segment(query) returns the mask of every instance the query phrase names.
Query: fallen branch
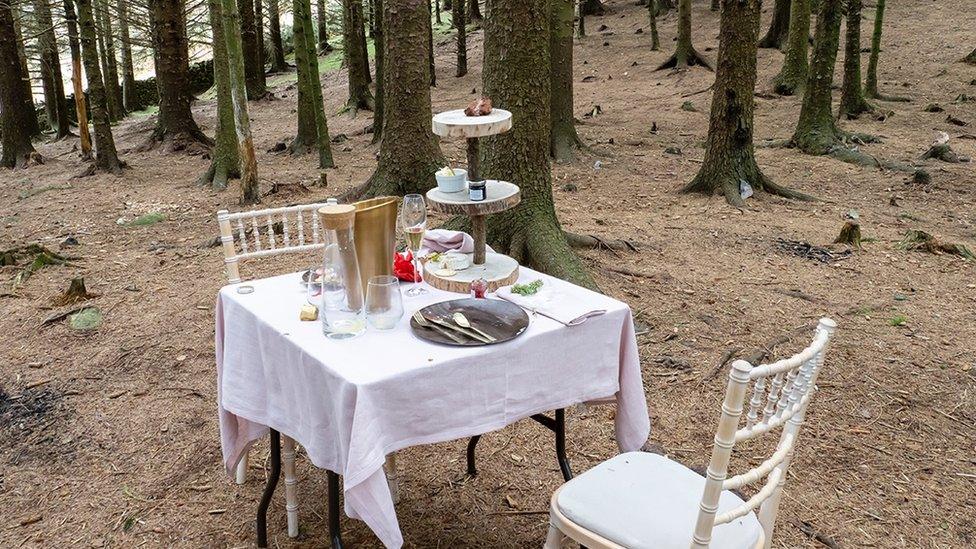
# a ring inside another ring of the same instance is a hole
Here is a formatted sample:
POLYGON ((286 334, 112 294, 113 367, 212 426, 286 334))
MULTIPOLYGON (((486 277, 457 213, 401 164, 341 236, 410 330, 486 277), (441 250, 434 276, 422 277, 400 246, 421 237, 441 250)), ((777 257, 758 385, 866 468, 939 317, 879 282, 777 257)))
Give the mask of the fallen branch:
POLYGON ((840 545, 830 537, 815 530, 813 526, 808 522, 797 519, 794 523, 805 535, 832 549, 839 549, 840 545))
POLYGON ((590 235, 580 234, 564 231, 564 234, 570 246, 576 248, 599 249, 606 249, 612 251, 628 251, 637 252, 638 249, 634 243, 623 239, 607 240, 595 235, 590 235))

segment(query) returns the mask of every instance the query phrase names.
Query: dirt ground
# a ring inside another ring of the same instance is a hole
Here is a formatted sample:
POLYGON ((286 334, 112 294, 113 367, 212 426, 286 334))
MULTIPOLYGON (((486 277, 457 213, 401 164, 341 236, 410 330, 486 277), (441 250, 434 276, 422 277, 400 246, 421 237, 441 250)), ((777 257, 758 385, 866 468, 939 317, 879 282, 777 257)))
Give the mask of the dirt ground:
MULTIPOLYGON (((617 0, 606 16, 587 19, 588 36, 577 45, 575 86, 579 132, 593 150, 553 170, 558 213, 568 230, 636 242, 639 252, 584 251, 585 259, 604 292, 628 302, 648 329, 639 336, 653 441, 685 464, 704 465, 718 416, 724 373, 707 378, 730 349, 742 355, 825 314, 840 323, 787 485, 774 547, 823 547, 803 532, 812 530, 844 547, 963 547, 976 545, 976 350, 976 266, 957 257, 898 249, 903 233, 913 227, 976 248, 976 178, 972 165, 924 161, 933 181, 927 189, 907 186, 904 175, 854 166, 789 150, 759 149, 759 164, 774 180, 823 199, 811 204, 757 196, 744 212, 729 208, 721 198, 676 194, 701 165, 713 74, 701 69, 676 74, 652 70, 670 54, 677 19, 673 13, 660 21, 664 52, 650 52, 645 9, 617 0), (829 245, 852 208, 861 215, 865 249, 827 264, 778 249, 777 238, 829 245)), ((132 150, 146 138, 155 119, 131 117, 115 128, 117 142, 131 168, 122 176, 71 177, 83 169, 70 141, 39 146, 45 165, 0 173, 0 250, 34 242, 78 259, 67 265, 42 268, 14 293, 7 291, 18 267, 3 267, 0 324, 0 547, 242 547, 254 544, 254 513, 263 483, 266 446, 256 448, 247 485, 229 483, 220 463, 213 348, 213 303, 224 280, 220 248, 206 245, 216 235, 215 211, 236 208, 236 191, 215 192, 194 186, 209 161, 199 157, 132 150), (83 275, 106 322, 93 332, 74 332, 62 321, 41 325, 45 318, 64 309, 53 302, 74 276, 83 275), (153 211, 164 220, 144 227, 128 223, 153 211), (78 245, 60 247, 71 236, 78 245)), ((463 479, 463 440, 413 448, 400 454, 403 496, 396 509, 408 547, 539 547, 544 539, 548 498, 561 481, 550 439, 538 424, 525 420, 482 439, 480 476, 463 479)), ((878 103, 891 117, 841 122, 845 128, 882 135, 885 143, 862 147, 870 154, 907 162, 917 159, 939 131, 947 131, 958 154, 976 156, 972 129, 946 124, 947 113, 976 124, 976 103, 955 100, 976 94, 976 68, 956 61, 971 50, 975 17, 968 0, 910 1, 889 3, 880 73, 883 92, 911 97, 911 103, 878 103), (944 113, 922 112, 929 102, 943 105, 944 113)), ((263 192, 276 183, 311 182, 317 175, 313 156, 294 158, 265 152, 294 132, 295 89, 277 87, 278 100, 251 104, 263 192)), ((339 169, 329 172, 329 188, 306 195, 267 195, 268 206, 325 199, 365 180, 376 162, 368 135, 352 135, 371 123, 368 112, 354 118, 330 116, 330 131, 352 136, 334 147, 339 169)), ((277 494, 268 523, 275 547, 326 547, 325 475, 299 457, 302 534, 296 542, 286 537, 283 495, 277 494)), ((579 472, 615 454, 610 409, 577 409, 570 413, 569 455, 579 472)), ((801 100, 766 95, 783 54, 767 49, 760 50, 756 140, 790 137, 801 100)), ((471 33, 471 75, 453 78, 454 45, 446 38, 438 46, 434 111, 461 106, 480 85, 481 31, 471 33)), ((693 24, 696 46, 714 60, 719 16, 697 1, 693 24)), ((327 112, 337 113, 346 96, 343 73, 324 75, 327 112)), ((364 524, 344 518, 342 532, 350 548, 379 545, 364 524)), ((260 265, 255 276, 296 270, 315 259, 310 257, 260 265)), ((213 131, 215 104, 201 100, 193 110, 208 133, 213 131)), ((759 448, 743 446, 734 458, 737 466, 757 463, 759 448)), ((444 141, 443 150, 458 163, 464 158, 460 141, 444 141)), ((804 335, 774 349, 779 356, 801 347, 804 335)), ((874 9, 867 8, 863 43, 867 45, 874 9)))

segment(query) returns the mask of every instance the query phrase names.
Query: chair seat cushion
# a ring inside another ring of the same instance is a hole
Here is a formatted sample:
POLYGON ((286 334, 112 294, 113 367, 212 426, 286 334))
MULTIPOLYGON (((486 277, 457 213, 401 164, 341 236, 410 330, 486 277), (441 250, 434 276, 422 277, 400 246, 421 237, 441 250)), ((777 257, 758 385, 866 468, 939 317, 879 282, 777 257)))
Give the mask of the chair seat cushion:
MULTIPOLYGON (((619 455, 594 467, 565 484, 558 494, 557 503, 559 511, 574 523, 624 547, 653 549, 686 548, 691 544, 705 482, 703 477, 684 466, 657 454, 641 452, 632 452, 619 455)), ((760 541, 762 531, 756 515, 751 512, 743 517, 715 527, 712 534, 711 548, 752 548, 760 541)), ((728 490, 722 492, 718 509, 719 514, 742 504, 743 500, 728 490)))

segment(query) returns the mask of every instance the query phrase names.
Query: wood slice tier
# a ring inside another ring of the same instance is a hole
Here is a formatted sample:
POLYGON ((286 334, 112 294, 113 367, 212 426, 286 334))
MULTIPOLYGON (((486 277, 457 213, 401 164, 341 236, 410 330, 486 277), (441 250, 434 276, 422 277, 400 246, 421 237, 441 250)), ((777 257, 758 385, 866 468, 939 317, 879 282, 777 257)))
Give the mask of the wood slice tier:
POLYGON ((470 293, 470 283, 479 278, 484 278, 488 283, 488 292, 493 292, 501 287, 513 284, 517 281, 519 274, 519 266, 517 261, 503 254, 487 253, 484 266, 472 265, 466 269, 457 271, 455 275, 448 277, 442 277, 433 273, 433 265, 427 262, 424 266, 424 279, 427 283, 435 288, 446 291, 464 294, 470 293))
POLYGON ((503 212, 517 205, 520 201, 520 190, 518 186, 508 182, 495 180, 486 180, 486 201, 470 201, 468 192, 444 193, 435 187, 427 192, 428 205, 435 211, 449 214, 475 216, 487 215, 503 212))
POLYGON ((491 113, 481 116, 466 116, 463 109, 447 111, 434 115, 432 119, 432 130, 434 134, 444 137, 454 137, 475 138, 499 134, 508 131, 512 126, 512 113, 506 110, 494 108, 491 113))

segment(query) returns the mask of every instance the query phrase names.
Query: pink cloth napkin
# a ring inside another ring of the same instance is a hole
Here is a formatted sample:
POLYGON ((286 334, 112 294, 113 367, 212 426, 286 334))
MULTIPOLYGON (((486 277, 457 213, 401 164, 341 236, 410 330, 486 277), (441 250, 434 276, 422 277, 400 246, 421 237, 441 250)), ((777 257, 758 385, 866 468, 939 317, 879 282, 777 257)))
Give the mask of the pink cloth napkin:
MULTIPOLYGON (((438 252, 457 251, 463 253, 474 253, 474 241, 472 236, 462 231, 455 231, 443 229, 432 229, 425 232, 423 243, 423 248, 429 252, 438 252)), ((493 250, 488 246, 486 251, 493 252, 493 250)))

